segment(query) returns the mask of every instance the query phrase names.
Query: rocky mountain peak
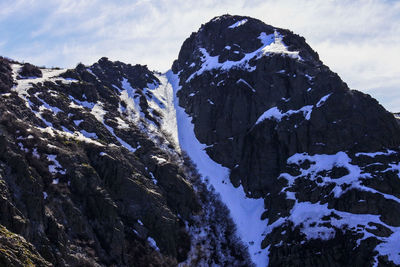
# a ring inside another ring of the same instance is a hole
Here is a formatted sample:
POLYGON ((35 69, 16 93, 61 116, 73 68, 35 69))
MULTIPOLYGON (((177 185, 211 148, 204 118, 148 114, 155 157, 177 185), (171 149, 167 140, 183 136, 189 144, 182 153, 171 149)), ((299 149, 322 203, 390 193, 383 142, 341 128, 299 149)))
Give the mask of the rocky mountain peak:
POLYGON ((279 166, 284 165, 288 157, 296 153, 335 153, 343 150, 366 151, 374 151, 384 147, 392 147, 400 144, 399 128, 393 116, 368 95, 350 89, 339 77, 320 62, 316 53, 306 44, 304 39, 286 30, 271 27, 258 20, 246 17, 225 15, 215 18, 201 27, 199 31, 193 34, 184 42, 178 60, 174 62, 173 71, 179 75, 182 88, 178 93, 180 103, 193 118, 196 134, 200 141, 207 144, 210 155, 227 167, 247 166, 245 171, 235 170, 231 175, 242 177, 249 176, 255 177, 262 176, 265 182, 265 176, 275 177, 279 172, 279 166), (258 159, 250 160, 241 153, 248 149, 259 155, 266 151, 271 165, 259 173, 251 166, 258 159), (237 51, 238 58, 225 57, 222 51, 233 51, 237 51), (256 146, 247 144, 246 139, 256 146), (260 146, 256 139, 266 146, 260 146), (227 155, 223 156, 221 151, 225 151, 227 155))
POLYGON ((215 18, 200 27, 199 31, 192 34, 183 44, 177 61, 175 61, 172 68, 175 72, 179 69, 187 68, 196 69, 195 65, 199 62, 199 57, 205 59, 213 60, 217 63, 225 66, 233 63, 237 66, 245 66, 249 68, 255 67, 255 61, 264 55, 270 54, 283 53, 291 57, 297 58, 308 62, 308 64, 321 65, 318 54, 309 47, 304 38, 297 35, 288 30, 277 28, 266 24, 259 20, 250 17, 238 16, 224 15, 215 18))
MULTIPOLYGON (((266 210, 261 217, 269 222, 263 247, 268 249, 271 266, 297 265, 304 252, 312 254, 316 245, 324 250, 323 255, 340 258, 342 264, 359 264, 364 260, 351 258, 343 241, 359 243, 353 229, 347 225, 349 213, 382 215, 379 221, 367 219, 368 215, 356 215, 358 219, 368 221, 372 225, 378 224, 395 232, 400 223, 393 215, 393 210, 400 211, 399 182, 384 174, 397 164, 397 153, 400 142, 400 127, 393 115, 385 110, 375 99, 358 91, 352 90, 333 72, 318 59, 318 55, 306 44, 305 39, 287 30, 276 28, 247 17, 224 15, 208 22, 186 40, 172 69, 179 78, 178 103, 191 118, 197 139, 204 144, 209 157, 229 170, 230 182, 239 188, 243 188, 249 198, 264 199, 266 210), (377 209, 373 204, 359 205, 367 196, 383 206, 377 209), (372 157, 377 165, 384 164, 383 170, 368 170, 372 157), (394 199, 386 195, 388 184, 395 195, 394 199), (295 242, 281 245, 282 237, 295 242), (298 216, 311 221, 305 226, 298 216), (345 252, 340 255, 335 254, 333 247, 345 252), (328 217, 331 212, 335 215, 342 214, 337 217, 328 217), (384 187, 378 186, 377 178, 384 187), (322 211, 314 214, 312 210, 322 211)), ((319 265, 329 264, 327 258, 316 256, 309 261, 319 265)), ((359 253, 372 254, 371 247, 375 246, 368 241, 359 253)), ((389 245, 390 241, 377 234, 375 240, 389 245)), ((369 235, 367 230, 361 237, 362 239, 369 235)))

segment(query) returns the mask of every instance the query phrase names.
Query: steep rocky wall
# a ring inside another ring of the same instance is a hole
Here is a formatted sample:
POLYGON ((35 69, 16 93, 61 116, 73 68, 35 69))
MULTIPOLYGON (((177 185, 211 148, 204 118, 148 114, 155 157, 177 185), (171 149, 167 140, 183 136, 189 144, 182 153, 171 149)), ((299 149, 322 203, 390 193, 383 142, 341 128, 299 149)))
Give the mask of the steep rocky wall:
POLYGON ((185 41, 171 70, 179 76, 181 89, 177 93, 179 104, 192 119, 197 139, 207 146, 207 153, 215 161, 229 168, 231 182, 236 186, 242 185, 247 195, 254 198, 263 198, 265 202, 265 211, 261 219, 266 221, 265 239, 260 246, 269 251, 269 266, 363 266, 377 264, 385 266, 400 262, 397 257, 398 251, 394 248, 399 229, 397 216, 400 212, 399 172, 397 168, 399 161, 400 128, 394 116, 368 95, 350 89, 341 79, 319 60, 318 55, 308 46, 303 38, 287 30, 276 28, 249 17, 224 15, 216 18, 205 24, 185 41))
POLYGON ((384 147, 394 147, 400 144, 399 128, 393 116, 368 95, 349 89, 341 79, 320 61, 317 54, 306 44, 304 39, 286 30, 275 28, 255 19, 227 15, 217 18, 202 26, 198 32, 193 34, 184 42, 178 58, 173 65, 173 71, 179 74, 182 88, 178 93, 180 105, 192 116, 196 135, 201 142, 209 145, 208 152, 213 159, 232 169, 238 165, 232 172, 231 180, 235 184, 242 183, 247 192, 258 195, 262 192, 269 192, 269 185, 286 163, 286 159, 296 153, 333 153, 344 150, 365 151, 374 151, 384 147), (263 45, 260 39, 261 34, 273 35, 275 30, 280 34, 288 52, 297 52, 297 59, 289 54, 271 53, 262 57, 256 53, 263 45), (256 124, 258 118, 266 111, 275 106, 282 114, 289 112, 291 116, 284 116, 278 120, 265 120, 261 123, 256 124), (238 28, 228 28, 239 20, 249 20, 238 28), (326 95, 330 95, 325 101, 317 104, 326 95))
POLYGON ((4 93, 8 91, 13 85, 12 70, 10 65, 10 61, 8 59, 1 57, 0 58, 0 92, 4 93))

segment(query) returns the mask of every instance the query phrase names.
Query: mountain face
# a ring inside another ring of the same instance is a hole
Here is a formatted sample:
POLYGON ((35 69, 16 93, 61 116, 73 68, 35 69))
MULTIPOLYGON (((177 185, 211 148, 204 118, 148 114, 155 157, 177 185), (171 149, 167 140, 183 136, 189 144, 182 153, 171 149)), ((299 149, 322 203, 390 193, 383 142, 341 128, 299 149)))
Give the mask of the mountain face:
POLYGON ((277 28, 248 17, 223 15, 203 25, 184 42, 178 57, 166 74, 151 71, 145 66, 127 64, 102 58, 90 67, 80 64, 74 69, 46 69, 0 57, 0 266, 290 266, 400 266, 400 163, 400 126, 395 117, 368 95, 351 89, 324 64, 303 38, 287 30, 277 28))
MULTIPOLYGON (((203 246, 196 251, 219 263, 228 260, 236 265, 249 265, 248 253, 235 234, 235 227, 224 204, 202 184, 195 168, 188 158, 184 158, 177 145, 175 110, 173 106, 173 91, 164 76, 150 71, 144 66, 132 66, 102 58, 91 67, 80 65, 70 70, 32 68, 32 73, 25 73, 25 65, 3 59, 1 114, 1 182, 0 223, 11 233, 23 236, 36 249, 27 251, 26 257, 37 266, 172 266, 187 259, 189 252, 201 242, 203 246), (41 255, 40 262, 28 257, 37 254, 41 255), (218 210, 218 215, 211 215, 212 210, 218 210), (42 78, 34 75, 39 72, 42 78)), ((8 251, 0 254, 0 266, 25 266, 27 262, 8 251)), ((200 260, 195 253, 190 260, 200 260)))
POLYGON ((385 147, 397 146, 400 142, 399 129, 391 114, 387 112, 372 98, 359 92, 349 90, 346 84, 323 64, 303 39, 285 30, 277 29, 248 18, 226 17, 216 19, 205 25, 195 34, 186 40, 178 57, 173 66, 173 71, 180 74, 183 89, 178 92, 180 103, 193 118, 195 133, 200 141, 210 146, 207 151, 214 160, 232 169, 231 179, 234 184, 242 184, 247 193, 259 197, 271 191, 271 187, 286 164, 287 159, 293 154, 306 152, 312 154, 331 154, 341 151, 375 151, 385 147), (239 26, 232 27, 238 19, 246 22, 239 26))

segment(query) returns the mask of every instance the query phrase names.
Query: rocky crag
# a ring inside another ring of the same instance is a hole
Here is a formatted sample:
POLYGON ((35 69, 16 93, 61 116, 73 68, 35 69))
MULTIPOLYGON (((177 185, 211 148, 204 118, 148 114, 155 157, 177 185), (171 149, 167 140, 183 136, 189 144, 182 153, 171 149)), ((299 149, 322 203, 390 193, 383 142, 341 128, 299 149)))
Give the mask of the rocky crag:
POLYGON ((173 266, 400 266, 400 163, 400 126, 395 117, 368 95, 351 89, 324 64, 304 39, 288 30, 272 27, 249 17, 223 15, 203 25, 184 42, 178 57, 167 74, 151 71, 145 66, 113 62, 104 57, 91 66, 78 65, 75 69, 43 69, 4 58, 0 58, 0 266, 173 266))
POLYGON ((193 119, 194 130, 199 141, 207 145, 207 152, 211 158, 230 169, 230 181, 236 186, 242 185, 248 197, 263 198, 265 202, 265 211, 262 216, 266 223, 265 237, 261 246, 269 251, 270 266, 365 266, 376 264, 388 265, 391 259, 399 263, 399 251, 395 248, 390 256, 377 253, 393 249, 399 236, 400 192, 398 145, 400 141, 399 126, 393 116, 368 95, 349 89, 341 79, 319 60, 318 54, 309 47, 303 38, 287 30, 275 28, 255 19, 227 15, 216 18, 204 25, 184 42, 178 58, 171 69, 179 75, 181 88, 178 93, 179 103, 193 119))
MULTIPOLYGON (((224 205, 201 183, 191 162, 182 156, 172 131, 176 125, 169 115, 172 98, 168 99, 168 87, 161 75, 150 71, 144 66, 132 66, 102 58, 91 67, 80 65, 71 70, 43 69, 2 59, 0 118, 1 141, 0 172, 1 211, 0 222, 5 231, 0 233, 1 238, 17 235, 24 237, 23 250, 34 266, 174 266, 179 262, 197 261, 196 254, 187 260, 187 255, 203 239, 197 234, 202 233, 208 237, 209 242, 197 250, 209 256, 209 262, 221 263, 225 261, 244 266, 249 264, 247 251, 235 235, 235 228, 224 205), (207 214, 218 204, 220 215, 213 217, 207 214), (218 219, 226 223, 216 225, 218 219)), ((0 250, 0 266, 26 266, 8 249, 0 250)))

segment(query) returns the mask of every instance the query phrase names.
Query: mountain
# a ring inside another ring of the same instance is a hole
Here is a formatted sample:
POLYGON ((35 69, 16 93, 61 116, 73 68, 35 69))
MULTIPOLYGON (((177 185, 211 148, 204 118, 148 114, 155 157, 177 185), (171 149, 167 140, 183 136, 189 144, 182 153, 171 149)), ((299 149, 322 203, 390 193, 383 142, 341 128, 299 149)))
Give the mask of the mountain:
POLYGON ((203 25, 184 42, 171 70, 164 74, 150 70, 145 66, 128 64, 103 58, 91 66, 79 64, 73 69, 42 68, 4 58, 0 60, 0 266, 285 266, 400 266, 400 178, 400 126, 396 118, 370 96, 348 88, 338 75, 326 67, 304 39, 288 30, 273 27, 250 17, 222 15, 203 25))

